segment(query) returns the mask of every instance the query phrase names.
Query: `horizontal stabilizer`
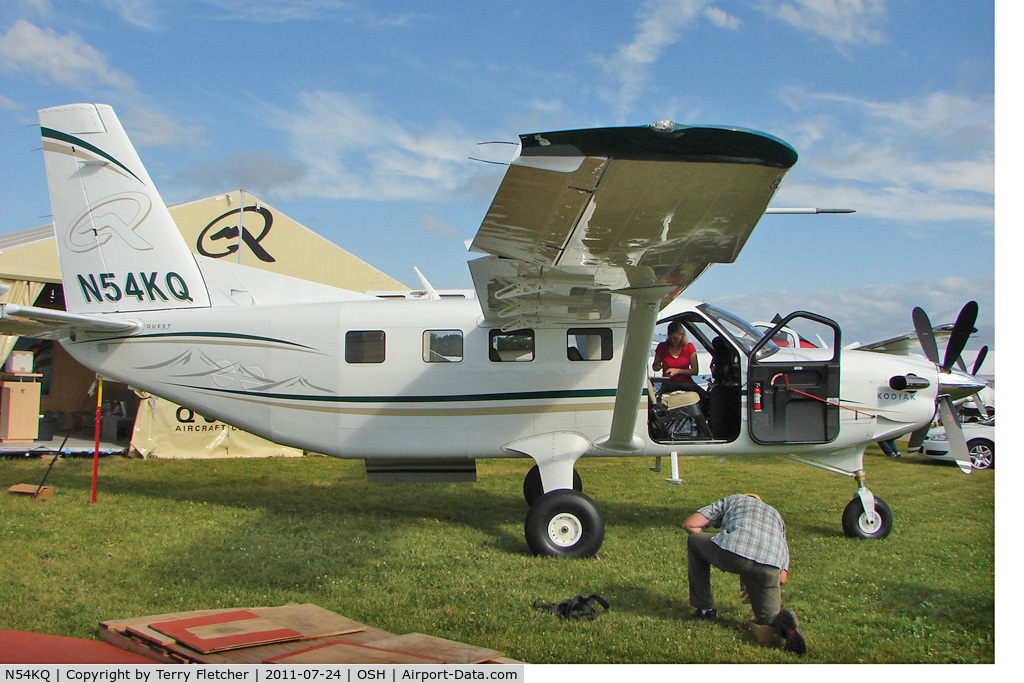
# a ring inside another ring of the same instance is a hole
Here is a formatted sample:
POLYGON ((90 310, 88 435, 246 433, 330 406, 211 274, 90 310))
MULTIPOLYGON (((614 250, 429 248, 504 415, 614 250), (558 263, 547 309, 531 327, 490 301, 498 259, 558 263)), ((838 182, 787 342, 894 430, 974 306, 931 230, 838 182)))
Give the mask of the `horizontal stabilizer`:
POLYGON ((121 334, 133 332, 138 329, 138 324, 134 322, 108 319, 95 316, 67 313, 62 311, 5 303, 0 305, 0 334, 46 339, 59 339, 69 337, 74 334, 121 334))

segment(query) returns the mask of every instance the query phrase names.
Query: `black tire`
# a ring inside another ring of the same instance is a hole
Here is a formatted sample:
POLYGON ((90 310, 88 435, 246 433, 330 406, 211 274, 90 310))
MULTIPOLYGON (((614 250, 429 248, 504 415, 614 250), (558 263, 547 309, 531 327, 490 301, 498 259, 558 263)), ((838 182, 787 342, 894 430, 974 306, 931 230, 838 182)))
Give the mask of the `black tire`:
POLYGON ((874 524, 868 521, 862 500, 858 496, 853 498, 843 511, 842 520, 843 529, 847 536, 865 539, 881 539, 886 537, 890 534, 893 524, 893 515, 887 504, 880 498, 875 497, 875 511, 877 515, 874 524))
POLYGON ((525 536, 531 551, 536 555, 567 558, 582 558, 595 556, 603 542, 605 527, 603 517, 594 501, 583 493, 563 489, 549 492, 538 498, 530 508, 525 521, 525 536))
POLYGON ((994 468, 994 443, 987 439, 980 439, 971 439, 967 444, 971 463, 974 469, 982 470, 994 468))
MULTIPOLYGON (((538 466, 534 465, 529 471, 524 479, 523 488, 523 494, 527 504, 532 506, 534 502, 544 494, 544 491, 538 466)), ((578 472, 574 470, 573 475, 573 490, 578 491, 582 491, 582 485, 581 478, 578 472)))

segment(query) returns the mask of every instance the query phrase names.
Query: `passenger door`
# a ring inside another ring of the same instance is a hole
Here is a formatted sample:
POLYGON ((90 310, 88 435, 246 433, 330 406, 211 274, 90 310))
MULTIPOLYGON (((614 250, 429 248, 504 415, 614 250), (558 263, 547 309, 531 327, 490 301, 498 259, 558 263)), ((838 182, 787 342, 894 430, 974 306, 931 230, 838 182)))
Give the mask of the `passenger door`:
POLYGON ((797 310, 777 323, 752 349, 748 361, 747 396, 749 431, 752 440, 761 444, 793 443, 798 444, 829 443, 839 435, 839 406, 841 333, 837 322, 819 315, 797 310), (791 322, 798 318, 803 318, 832 329, 832 347, 815 353, 813 349, 796 349, 797 354, 821 357, 821 360, 793 361, 790 356, 789 349, 765 356, 763 352, 773 336, 783 327, 792 327, 791 322))

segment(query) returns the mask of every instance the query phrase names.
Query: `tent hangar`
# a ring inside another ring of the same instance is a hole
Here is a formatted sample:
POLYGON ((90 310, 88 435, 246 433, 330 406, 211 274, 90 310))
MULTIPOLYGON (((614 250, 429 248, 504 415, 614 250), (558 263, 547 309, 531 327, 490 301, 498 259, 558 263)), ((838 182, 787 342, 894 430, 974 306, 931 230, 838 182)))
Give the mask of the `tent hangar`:
MULTIPOLYGON (((407 287, 242 190, 168 207, 187 244, 194 253, 354 291, 408 291, 407 287)), ((140 397, 127 386, 104 381, 101 427, 104 442, 131 436, 131 448, 144 457, 219 457, 301 455, 300 451, 274 444, 156 397, 140 397)), ((6 363, 13 350, 31 352, 32 373, 40 385, 39 440, 67 432, 92 430, 95 425, 94 373, 77 363, 55 342, 0 335, 0 365, 6 363)), ((64 310, 63 289, 52 224, 0 236, 0 284, 8 288, 0 297, 0 301, 64 310)))

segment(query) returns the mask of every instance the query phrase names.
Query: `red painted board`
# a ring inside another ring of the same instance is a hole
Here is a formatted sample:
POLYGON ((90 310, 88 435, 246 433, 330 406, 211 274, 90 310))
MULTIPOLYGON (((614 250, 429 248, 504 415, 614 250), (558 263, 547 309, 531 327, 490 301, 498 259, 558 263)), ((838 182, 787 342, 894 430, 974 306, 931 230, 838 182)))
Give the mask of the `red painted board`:
POLYGON ((245 610, 234 611, 148 624, 149 628, 172 637, 179 642, 201 653, 214 652, 269 643, 301 639, 302 633, 289 628, 283 628, 271 621, 245 610))

